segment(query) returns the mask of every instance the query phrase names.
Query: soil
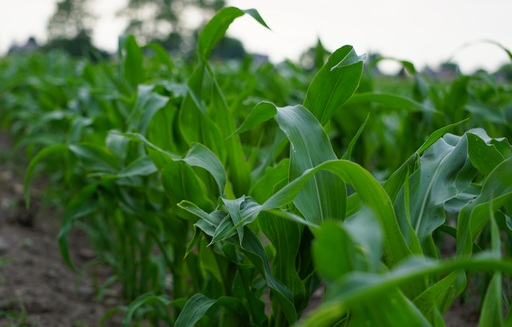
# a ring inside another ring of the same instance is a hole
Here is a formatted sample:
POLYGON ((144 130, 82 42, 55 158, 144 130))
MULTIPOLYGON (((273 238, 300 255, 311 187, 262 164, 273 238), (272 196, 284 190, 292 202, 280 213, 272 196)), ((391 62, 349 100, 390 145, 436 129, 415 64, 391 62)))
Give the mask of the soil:
MULTIPOLYGON (((62 259, 57 243, 57 237, 61 215, 59 211, 41 203, 37 199, 41 191, 37 186, 30 192, 34 195, 34 204, 27 210, 24 204, 22 188, 24 168, 26 165, 14 164, 12 159, 6 161, 6 155, 11 147, 10 141, 6 134, 0 132, 0 326, 100 326, 101 317, 113 306, 98 303, 94 285, 101 276, 81 275, 69 268, 62 259)), ((80 266, 94 257, 94 253, 88 248, 86 236, 77 230, 70 239, 70 246, 74 261, 80 266)), ((105 326, 120 326, 118 317, 106 321, 105 326)))

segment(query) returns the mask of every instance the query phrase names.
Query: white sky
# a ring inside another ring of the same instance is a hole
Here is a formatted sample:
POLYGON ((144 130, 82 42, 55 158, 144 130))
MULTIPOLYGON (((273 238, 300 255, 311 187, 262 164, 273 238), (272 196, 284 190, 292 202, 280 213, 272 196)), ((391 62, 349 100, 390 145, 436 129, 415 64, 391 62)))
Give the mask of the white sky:
MULTIPOLYGON (((384 55, 409 60, 421 68, 427 64, 433 66, 453 56, 465 72, 481 67, 493 70, 508 60, 503 50, 488 44, 478 44, 459 50, 462 45, 483 39, 490 39, 499 42, 508 48, 512 48, 512 0, 504 0, 349 0, 228 0, 228 4, 244 9, 256 7, 273 31, 268 31, 248 17, 242 17, 233 24, 228 33, 241 39, 249 51, 269 54, 273 62, 286 58, 297 59, 306 47, 313 45, 319 36, 328 49, 333 50, 345 44, 352 44, 358 53, 379 52, 384 55)), ((0 53, 4 53, 12 42, 22 43, 32 34, 40 41, 44 41, 47 22, 55 7, 56 0, 0 0, 0 53)), ((97 45, 113 51, 117 44, 117 37, 124 27, 124 22, 115 16, 115 12, 125 4, 127 0, 94 0, 94 9, 99 17, 94 36, 97 45)))

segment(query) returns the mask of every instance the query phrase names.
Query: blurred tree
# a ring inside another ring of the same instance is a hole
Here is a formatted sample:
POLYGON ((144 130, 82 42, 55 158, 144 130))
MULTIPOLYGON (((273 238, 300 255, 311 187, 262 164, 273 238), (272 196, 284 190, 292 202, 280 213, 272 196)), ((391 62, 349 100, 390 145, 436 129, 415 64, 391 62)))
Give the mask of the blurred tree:
POLYGON ((135 35, 141 42, 148 42, 154 40, 166 40, 171 43, 173 47, 177 46, 176 42, 179 41, 179 48, 185 42, 193 37, 193 30, 199 27, 217 11, 225 5, 225 0, 128 0, 127 7, 120 12, 120 15, 127 17, 129 22, 125 32, 135 35), (182 38, 176 38, 177 34, 182 38))
POLYGON ((48 29, 48 36, 49 40, 64 39, 71 39, 76 37, 80 34, 91 35, 93 26, 95 21, 95 16, 91 14, 89 8, 90 0, 61 0, 57 3, 57 7, 55 12, 50 19, 47 27, 48 29))
POLYGON ((56 10, 50 19, 47 27, 48 31, 48 43, 42 48, 45 50, 60 49, 74 56, 81 57, 83 56, 95 60, 103 59, 109 56, 106 52, 98 49, 92 44, 92 31, 95 20, 95 16, 89 10, 90 0, 59 0, 56 5, 56 10))
POLYGON ((241 41, 235 38, 229 37, 227 36, 222 39, 218 43, 213 50, 211 56, 216 59, 221 60, 242 60, 246 56, 246 52, 244 47, 241 41))

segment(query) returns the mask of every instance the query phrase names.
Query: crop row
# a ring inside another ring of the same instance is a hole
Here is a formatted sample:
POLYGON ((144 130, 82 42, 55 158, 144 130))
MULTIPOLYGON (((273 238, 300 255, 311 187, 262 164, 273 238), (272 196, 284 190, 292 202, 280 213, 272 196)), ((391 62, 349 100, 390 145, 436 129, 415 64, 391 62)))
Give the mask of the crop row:
POLYGON ((209 55, 235 18, 248 14, 266 28, 257 11, 223 8, 203 29, 198 40, 196 62, 190 63, 171 57, 156 44, 141 48, 132 36, 120 38, 118 63, 77 62, 59 53, 1 59, 0 124, 18 140, 17 147, 32 156, 25 179, 26 203, 30 203, 29 184, 35 172, 48 175, 53 185, 52 199, 66 207, 58 240, 63 258, 75 270, 68 248, 69 232, 77 225, 87 230, 97 255, 94 264, 108 265, 113 275, 101 286, 103 295, 112 286, 120 285, 122 299, 130 304, 113 309, 104 319, 123 310, 125 326, 143 320, 177 326, 362 326, 445 326, 443 315, 467 288, 469 272, 485 272, 488 281, 482 283, 480 326, 512 325, 509 309, 510 285, 505 282, 512 272, 510 259, 512 228, 512 161, 509 140, 512 133, 512 86, 485 72, 458 76, 452 81, 432 81, 416 70, 412 62, 398 61, 410 75, 397 92, 385 92, 390 85, 370 73, 379 60, 368 62, 350 46, 343 46, 328 56, 319 42, 317 49, 317 69, 311 73, 288 61, 279 65, 254 63, 250 57, 238 64, 210 62, 209 55), (322 303, 313 309, 307 307, 317 289, 323 293, 322 303), (452 240, 457 245, 454 252, 443 250, 443 243, 452 240))

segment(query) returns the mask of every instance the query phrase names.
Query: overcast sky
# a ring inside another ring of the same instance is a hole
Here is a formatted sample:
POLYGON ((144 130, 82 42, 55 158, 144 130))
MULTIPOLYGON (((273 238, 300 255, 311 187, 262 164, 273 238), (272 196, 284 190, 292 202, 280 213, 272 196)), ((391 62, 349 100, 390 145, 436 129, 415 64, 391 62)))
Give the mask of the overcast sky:
MULTIPOLYGON (((368 0, 364 1, 326 0, 228 0, 228 4, 244 9, 256 7, 273 31, 268 31, 247 17, 239 18, 229 30, 229 35, 240 37, 249 51, 269 54, 273 62, 286 58, 297 59, 305 48, 314 44, 318 36, 329 50, 333 50, 346 44, 352 44, 358 53, 379 52, 384 55, 412 61, 420 68, 427 64, 433 66, 453 56, 465 72, 481 67, 493 70, 508 60, 505 53, 497 47, 487 44, 479 44, 460 49, 464 44, 490 38, 512 49, 512 0, 368 0)), ((0 0, 0 53, 4 53, 12 42, 22 43, 28 36, 33 35, 40 41, 44 41, 47 21, 55 8, 56 0, 0 0)), ((94 0, 94 8, 99 18, 93 39, 98 46, 112 50, 116 47, 118 35, 124 27, 124 22, 115 16, 115 12, 125 4, 127 0, 94 0)))

